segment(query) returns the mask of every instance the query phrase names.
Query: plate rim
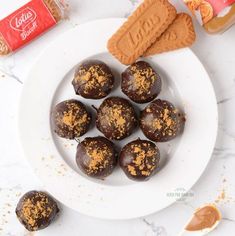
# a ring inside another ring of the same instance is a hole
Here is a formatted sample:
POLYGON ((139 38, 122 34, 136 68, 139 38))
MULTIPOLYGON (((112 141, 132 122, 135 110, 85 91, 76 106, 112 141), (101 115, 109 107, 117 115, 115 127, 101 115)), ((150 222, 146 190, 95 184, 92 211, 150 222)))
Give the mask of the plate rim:
MULTIPOLYGON (((204 79, 206 79, 213 95, 214 104, 216 109, 215 111, 216 113, 216 122, 215 133, 216 135, 212 138, 214 139, 213 144, 210 151, 210 157, 206 163, 205 164, 203 170, 200 171, 200 175, 196 177, 196 180, 191 181, 194 183, 187 190, 187 191, 191 189, 197 182, 201 177, 209 163, 211 158, 212 152, 213 151, 217 136, 218 130, 218 110, 215 93, 214 90, 213 85, 209 76, 205 68, 199 59, 190 48, 186 48, 182 50, 189 51, 190 51, 192 56, 194 56, 194 58, 199 64, 207 76, 208 77, 204 79)), ((22 90, 18 108, 19 108, 18 114, 18 131, 19 137, 21 136, 22 128, 20 123, 20 119, 19 117, 22 116, 21 111, 21 109, 23 101, 23 95, 25 92, 26 88, 25 84, 30 80, 30 76, 34 70, 37 63, 40 58, 44 55, 48 48, 49 48, 57 41, 55 40, 49 44, 39 55, 35 61, 28 74, 27 78, 24 83, 24 86, 22 90)), ((131 216, 121 217, 113 217, 111 216, 107 217, 99 216, 79 211, 80 213, 94 217, 105 219, 130 219, 137 218, 152 214, 165 208, 173 204, 176 200, 177 199, 172 199, 167 205, 162 207, 162 208, 157 210, 153 209, 152 212, 150 212, 146 214, 134 216, 130 215, 131 216)), ((108 22, 113 20, 116 21, 120 21, 120 22, 125 20, 125 18, 108 18, 106 19, 100 19, 92 21, 87 22, 79 25, 61 34, 60 37, 64 35, 68 34, 73 31, 77 31, 79 27, 83 26, 84 27, 87 25, 91 24, 95 24, 98 22, 108 22)), ((27 155, 25 149, 25 147, 22 140, 20 140, 21 146, 23 150, 24 156, 32 169, 32 161, 27 155)), ((34 171, 35 175, 36 174, 40 181, 41 181, 41 179, 39 175, 34 171)), ((63 202, 66 206, 74 210, 76 210, 70 207, 72 206, 66 204, 63 202)), ((52 192, 46 187, 46 192, 47 190, 50 194, 52 192)), ((54 198, 58 199, 57 197, 54 198)))

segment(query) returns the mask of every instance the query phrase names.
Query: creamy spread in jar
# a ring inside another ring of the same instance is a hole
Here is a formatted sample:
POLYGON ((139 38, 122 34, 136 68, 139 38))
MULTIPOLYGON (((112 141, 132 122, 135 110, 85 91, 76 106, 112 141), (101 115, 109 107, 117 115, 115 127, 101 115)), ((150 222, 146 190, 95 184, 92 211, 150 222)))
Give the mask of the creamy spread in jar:
POLYGON ((196 17, 207 32, 212 34, 215 33, 223 32, 235 23, 235 0, 184 0, 184 1, 190 10, 196 17))

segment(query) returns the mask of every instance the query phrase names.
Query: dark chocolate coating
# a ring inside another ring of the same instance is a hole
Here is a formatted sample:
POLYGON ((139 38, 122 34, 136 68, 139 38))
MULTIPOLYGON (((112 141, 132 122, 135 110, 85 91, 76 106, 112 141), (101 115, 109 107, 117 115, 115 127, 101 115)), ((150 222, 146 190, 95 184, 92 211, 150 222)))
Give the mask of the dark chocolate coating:
POLYGON ((114 140, 119 140, 123 139, 131 134, 137 125, 137 120, 135 112, 133 107, 129 101, 123 98, 117 97, 110 97, 106 99, 105 99, 97 111, 96 124, 97 128, 109 139, 114 140))
POLYGON ((120 154, 119 161, 120 166, 127 176, 129 178, 133 180, 140 181, 148 180, 149 178, 155 174, 159 166, 160 154, 159 150, 156 145, 152 142, 147 140, 142 140, 138 139, 136 140, 131 142, 124 146, 120 154))
POLYGON ((156 98, 159 94, 160 93, 162 84, 160 76, 156 73, 150 65, 150 64, 144 61, 138 61, 127 68, 122 74, 121 88, 124 94, 125 94, 133 101, 137 103, 146 103, 151 101, 156 98))
POLYGON ((54 131, 61 137, 69 139, 73 139, 77 137, 79 137, 83 135, 88 131, 91 121, 91 115, 87 110, 84 104, 76 100, 72 99, 71 100, 67 100, 60 103, 56 105, 52 112, 52 123, 54 131))
POLYGON ((109 94, 112 89, 114 85, 114 77, 110 69, 106 64, 101 61, 97 60, 86 60, 81 63, 77 68, 75 72, 74 78, 72 82, 72 84, 76 93, 76 94, 80 95, 85 98, 94 99, 100 99, 105 97, 109 94))
POLYGON ((169 102, 164 100, 157 99, 152 102, 141 112, 140 119, 140 127, 146 137, 153 141, 158 142, 165 142, 173 139, 183 131, 185 123, 185 116, 169 102))
POLYGON ((97 137, 89 138, 85 138, 77 147, 76 161, 78 166, 82 172, 91 177, 100 178, 104 178, 111 174, 115 167, 117 163, 117 153, 115 149, 114 144, 109 140, 103 137, 99 136, 97 137))
POLYGON ((43 229, 49 226, 51 223, 55 218, 59 211, 59 209, 56 202, 47 194, 43 192, 39 191, 30 191, 23 195, 21 199, 19 201, 16 208, 16 214, 19 220, 24 226, 28 231, 35 231, 43 229))

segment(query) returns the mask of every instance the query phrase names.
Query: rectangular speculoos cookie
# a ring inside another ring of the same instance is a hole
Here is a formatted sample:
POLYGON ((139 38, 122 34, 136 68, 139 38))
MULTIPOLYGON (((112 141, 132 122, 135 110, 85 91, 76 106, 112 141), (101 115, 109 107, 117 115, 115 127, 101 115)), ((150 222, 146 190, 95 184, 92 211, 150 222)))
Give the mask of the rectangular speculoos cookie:
POLYGON ((170 4, 167 0, 145 0, 128 19, 120 28, 111 38, 108 42, 108 50, 122 63, 126 65, 131 64, 137 60, 146 50, 168 27, 172 23, 176 16, 176 11, 175 7, 170 4))
POLYGON ((188 14, 184 13, 179 13, 174 21, 166 31, 150 46, 144 54, 144 56, 148 56, 157 54, 181 48, 191 46, 195 40, 196 36, 191 17, 188 14))

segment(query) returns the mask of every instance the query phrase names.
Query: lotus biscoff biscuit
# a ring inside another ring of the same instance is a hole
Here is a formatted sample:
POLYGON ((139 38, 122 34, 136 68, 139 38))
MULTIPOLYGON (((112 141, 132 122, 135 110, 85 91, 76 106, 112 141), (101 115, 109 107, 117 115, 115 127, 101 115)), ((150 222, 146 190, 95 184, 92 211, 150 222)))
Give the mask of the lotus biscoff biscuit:
POLYGON ((193 25, 191 17, 188 14, 184 13, 179 13, 174 21, 166 31, 150 46, 144 54, 144 56, 148 56, 161 53, 164 52, 173 50, 185 47, 192 45, 195 40, 196 36, 193 25))
POLYGON ((167 0, 145 0, 128 19, 120 28, 111 38, 108 42, 108 50, 122 63, 127 65, 131 64, 137 60, 146 50, 169 26, 173 21, 177 15, 175 7, 170 4, 167 0))

